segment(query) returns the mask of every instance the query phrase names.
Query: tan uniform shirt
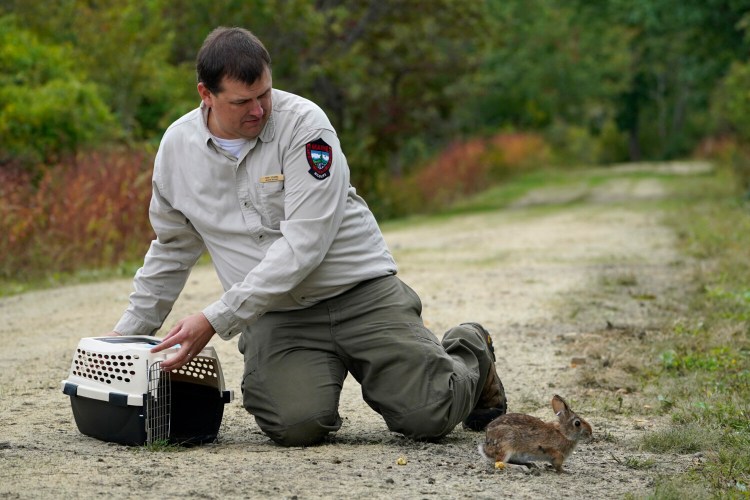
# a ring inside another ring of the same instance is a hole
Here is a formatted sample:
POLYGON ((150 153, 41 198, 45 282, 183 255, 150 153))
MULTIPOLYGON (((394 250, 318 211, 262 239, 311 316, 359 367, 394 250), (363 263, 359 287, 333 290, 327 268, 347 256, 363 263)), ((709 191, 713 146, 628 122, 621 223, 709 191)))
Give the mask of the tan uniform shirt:
POLYGON ((130 305, 114 329, 122 334, 152 334, 161 326, 186 282, 191 269, 205 249, 209 252, 225 293, 202 311, 220 336, 227 340, 247 328, 265 312, 300 309, 344 292, 364 280, 396 273, 397 268, 372 213, 350 184, 350 171, 333 127, 321 109, 304 98, 274 89, 272 115, 258 138, 247 143, 237 158, 218 147, 206 126, 207 109, 203 106, 185 115, 167 128, 155 160, 150 217, 156 236, 146 255, 143 267, 136 273, 130 305), (322 158, 320 165, 313 161, 322 158))

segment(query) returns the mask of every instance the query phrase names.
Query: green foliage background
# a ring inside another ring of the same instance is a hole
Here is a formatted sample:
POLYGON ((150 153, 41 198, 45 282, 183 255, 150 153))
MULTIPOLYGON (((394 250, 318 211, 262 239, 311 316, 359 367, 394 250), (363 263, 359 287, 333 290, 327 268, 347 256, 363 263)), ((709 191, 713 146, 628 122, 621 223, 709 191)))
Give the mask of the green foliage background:
POLYGON ((325 108, 341 135, 362 189, 372 192, 384 177, 408 172, 431 152, 455 138, 509 128, 548 132, 552 144, 571 157, 592 162, 672 158, 692 152, 701 140, 714 132, 748 134, 746 93, 748 41, 745 36, 750 0, 606 0, 598 3, 579 0, 121 0, 51 0, 45 1, 7 0, 0 4, 0 60, 3 92, 0 101, 3 161, 44 159, 110 138, 157 141, 166 124, 198 103, 193 72, 194 55, 208 31, 219 25, 242 25, 260 35, 273 55, 275 86, 310 97, 325 108))
MULTIPOLYGON (((574 165, 677 158, 709 153, 735 166, 739 189, 750 193, 750 121, 749 0, 338 0, 0 0, 0 179, 5 200, 39 199, 39 186, 50 186, 49 177, 86 176, 86 170, 110 169, 112 182, 128 185, 114 165, 130 162, 142 169, 142 153, 152 154, 168 124, 198 104, 193 59, 205 36, 219 25, 241 25, 258 34, 272 54, 275 86, 311 98, 326 110, 338 132, 351 166, 353 182, 380 219, 398 217, 417 210, 433 209, 507 178, 511 172, 545 164, 574 165), (94 163, 116 156, 117 161, 103 166, 94 163)), ((8 241, 27 241, 50 224, 51 213, 15 204, 0 206, 0 230, 13 235, 8 241)), ((137 239, 148 233, 145 213, 130 222, 137 227, 137 239)), ((124 207, 133 200, 125 197, 110 206, 124 207)), ((111 261, 130 257, 107 251, 111 261)), ((26 251, 20 246, 7 252, 26 251)))

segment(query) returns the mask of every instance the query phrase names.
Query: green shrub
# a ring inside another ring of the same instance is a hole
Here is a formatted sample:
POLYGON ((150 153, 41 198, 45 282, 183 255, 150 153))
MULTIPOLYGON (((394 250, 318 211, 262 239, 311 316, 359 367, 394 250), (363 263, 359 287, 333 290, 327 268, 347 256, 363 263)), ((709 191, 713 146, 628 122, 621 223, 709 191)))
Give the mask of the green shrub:
POLYGON ((714 95, 713 112, 717 121, 722 125, 728 126, 737 134, 739 138, 746 142, 750 141, 750 94, 747 90, 750 86, 750 62, 734 62, 727 74, 717 87, 714 95))
POLYGON ((599 149, 600 145, 596 137, 585 127, 576 125, 568 124, 558 121, 553 124, 547 131, 545 136, 554 149, 556 163, 565 164, 592 165, 599 163, 599 159, 601 155, 599 149))
POLYGON ((0 138, 0 165, 13 161, 18 164, 27 165, 58 159, 67 153, 74 152, 83 146, 113 137, 116 129, 114 119, 100 96, 95 84, 83 81, 73 68, 74 57, 65 47, 41 44, 34 35, 15 26, 11 17, 0 18, 0 138))

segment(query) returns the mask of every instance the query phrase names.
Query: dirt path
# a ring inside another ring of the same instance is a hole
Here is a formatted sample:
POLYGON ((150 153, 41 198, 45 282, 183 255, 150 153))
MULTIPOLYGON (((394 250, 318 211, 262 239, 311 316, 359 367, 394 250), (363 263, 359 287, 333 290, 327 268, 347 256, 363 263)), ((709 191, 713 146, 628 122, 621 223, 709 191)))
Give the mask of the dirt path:
MULTIPOLYGON (((684 260, 673 251, 673 235, 659 223, 658 215, 639 208, 639 201, 657 198, 664 194, 658 180, 619 178, 593 189, 576 187, 534 193, 509 210, 452 218, 385 232, 399 263, 401 277, 423 297, 425 322, 438 334, 464 320, 484 323, 497 339, 498 365, 512 409, 552 419, 548 401, 555 392, 561 394, 594 426, 595 441, 581 445, 565 464, 566 474, 556 474, 544 466, 533 471, 497 470, 475 451, 482 435, 457 429, 440 444, 415 443, 387 431, 381 419, 362 402, 357 384, 348 377, 340 405, 345 424, 330 444, 308 448, 280 449, 262 435, 237 398, 227 406, 218 443, 174 451, 159 452, 105 443, 81 435, 75 427, 68 398, 60 391, 79 337, 99 335, 111 328, 125 306, 130 279, 35 292, 0 300, 0 338, 5 346, 0 355, 0 498, 88 498, 93 497, 186 498, 536 498, 544 496, 611 498, 648 490, 654 476, 689 467, 692 457, 658 457, 652 469, 627 468, 627 459, 650 460, 629 446, 632 438, 663 423, 644 406, 638 394, 619 382, 616 368, 624 366, 623 353, 614 352, 601 333, 610 322, 610 334, 639 332, 644 335, 659 322, 660 311, 678 309, 684 260), (576 198, 587 202, 551 209, 545 203, 576 198)), ((202 308, 221 292, 211 268, 197 268, 170 319, 202 308)), ((216 340, 212 343, 219 353, 227 383, 238 395, 242 364, 235 343, 216 340)))

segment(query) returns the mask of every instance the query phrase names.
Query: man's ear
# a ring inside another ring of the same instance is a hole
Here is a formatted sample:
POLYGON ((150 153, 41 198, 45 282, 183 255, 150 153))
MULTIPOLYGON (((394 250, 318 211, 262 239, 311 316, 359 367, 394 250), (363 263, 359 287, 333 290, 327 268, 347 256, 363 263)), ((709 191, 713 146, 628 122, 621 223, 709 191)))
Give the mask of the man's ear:
POLYGON ((197 89, 200 96, 205 105, 210 107, 212 104, 212 99, 213 95, 209 89, 200 81, 197 85, 197 89))

